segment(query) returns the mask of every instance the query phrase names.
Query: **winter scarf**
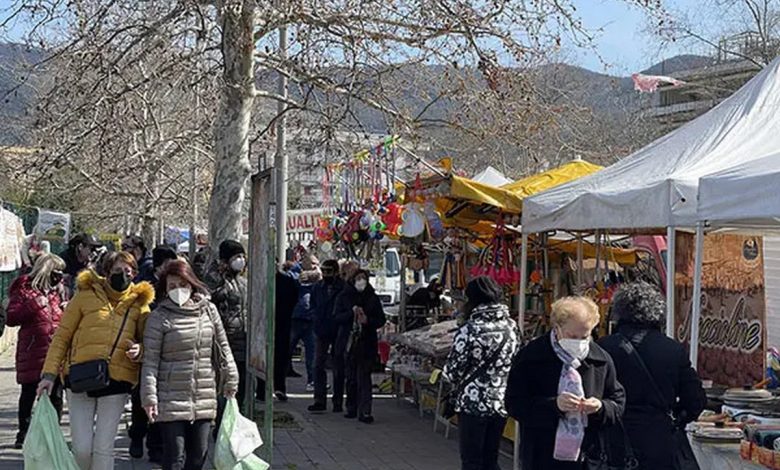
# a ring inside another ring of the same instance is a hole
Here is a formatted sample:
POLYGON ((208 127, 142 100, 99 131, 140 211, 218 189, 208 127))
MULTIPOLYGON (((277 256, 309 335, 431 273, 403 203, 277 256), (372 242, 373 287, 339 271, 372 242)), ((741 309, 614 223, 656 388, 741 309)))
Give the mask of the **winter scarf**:
MULTIPOLYGON (((559 421, 555 438, 554 459, 562 461, 578 461, 587 423, 587 415, 581 412, 568 412, 559 421)), ((558 386, 558 395, 567 392, 579 397, 584 397, 584 390, 581 376, 577 370, 581 364, 579 360, 573 357, 560 346, 555 330, 551 331, 551 341, 554 352, 563 363, 558 386)))

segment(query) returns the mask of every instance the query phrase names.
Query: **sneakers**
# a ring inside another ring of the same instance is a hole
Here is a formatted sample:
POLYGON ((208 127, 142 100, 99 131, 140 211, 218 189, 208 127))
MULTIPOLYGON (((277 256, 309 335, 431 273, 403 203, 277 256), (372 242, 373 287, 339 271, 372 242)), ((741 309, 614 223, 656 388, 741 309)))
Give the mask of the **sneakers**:
POLYGON ((306 391, 309 392, 314 392, 315 388, 314 383, 308 383, 305 388, 306 391))
POLYGON ((143 440, 139 439, 132 440, 129 448, 129 452, 130 456, 134 459, 139 459, 143 458, 144 454, 143 440))
POLYGON ((327 411, 327 406, 324 404, 319 403, 315 403, 307 408, 309 412, 316 413, 322 413, 327 411))
POLYGON ((374 423, 374 417, 370 415, 365 415, 358 418, 358 420, 362 423, 366 424, 370 424, 374 423))
POLYGON ((286 393, 281 391, 276 391, 275 394, 276 399, 282 402, 284 402, 288 401, 288 397, 286 393))

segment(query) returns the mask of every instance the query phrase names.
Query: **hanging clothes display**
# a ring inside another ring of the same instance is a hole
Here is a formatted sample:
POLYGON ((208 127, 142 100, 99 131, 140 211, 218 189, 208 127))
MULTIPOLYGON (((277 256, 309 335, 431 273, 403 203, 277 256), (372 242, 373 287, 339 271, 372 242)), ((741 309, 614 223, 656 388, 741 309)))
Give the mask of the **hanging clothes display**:
POLYGON ((0 272, 12 272, 22 267, 22 258, 21 251, 24 244, 25 233, 21 218, 4 208, 0 210, 0 272))

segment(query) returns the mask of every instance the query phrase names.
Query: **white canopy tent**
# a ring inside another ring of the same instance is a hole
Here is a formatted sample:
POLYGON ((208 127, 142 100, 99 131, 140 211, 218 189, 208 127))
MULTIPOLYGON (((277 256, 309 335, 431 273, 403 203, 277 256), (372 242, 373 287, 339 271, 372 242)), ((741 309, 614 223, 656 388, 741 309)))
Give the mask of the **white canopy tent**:
POLYGON ((753 233, 780 232, 780 151, 767 157, 736 165, 722 171, 700 178, 699 189, 698 218, 714 228, 728 228, 753 233))
POLYGON ((498 170, 491 166, 487 166, 483 171, 471 178, 474 181, 485 184, 497 187, 503 186, 512 182, 511 180, 498 170))
MULTIPOLYGON (((780 149, 780 120, 776 117, 780 108, 780 58, 775 60, 739 90, 710 111, 613 165, 589 176, 525 199, 522 220, 524 234, 554 230, 567 230, 667 228, 668 259, 674 259, 675 227, 691 228, 697 225, 697 199, 699 178, 739 164, 771 155, 780 149)), ((667 335, 673 333, 674 277, 674 263, 667 263, 667 335)), ((698 327, 691 330, 691 344, 698 344, 698 327)), ((691 361, 696 364, 698 348, 691 348, 691 361)), ((692 324, 699 325, 695 304, 692 324)))

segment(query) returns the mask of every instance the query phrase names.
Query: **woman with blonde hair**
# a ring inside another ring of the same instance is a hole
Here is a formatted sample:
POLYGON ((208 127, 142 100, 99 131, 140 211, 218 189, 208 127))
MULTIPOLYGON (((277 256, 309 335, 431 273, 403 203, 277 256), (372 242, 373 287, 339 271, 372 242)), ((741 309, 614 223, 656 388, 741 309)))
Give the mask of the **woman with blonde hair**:
POLYGON ((625 402, 625 391, 618 381, 612 357, 591 340, 591 332, 601 320, 597 305, 590 299, 583 297, 566 297, 552 304, 552 331, 532 341, 522 350, 511 369, 505 403, 509 414, 521 424, 522 468, 530 470, 582 470, 588 468, 585 461, 599 461, 606 452, 604 429, 618 422, 623 413, 625 402))
POLYGON ((141 345, 146 321, 155 293, 153 288, 148 282, 132 283, 139 269, 133 255, 122 252, 112 252, 102 259, 101 275, 92 270, 82 271, 78 276, 76 294, 67 306, 46 357, 38 393, 51 392, 59 374, 63 374, 65 387, 68 391, 68 400, 73 451, 81 470, 110 470, 114 468, 114 444, 125 403, 132 388, 137 384, 141 367, 142 349, 141 345))
MULTIPOLYGON (((16 378, 21 387, 18 413, 19 427, 14 448, 20 449, 26 436, 36 395, 37 386, 48 350, 54 334, 59 325, 64 305, 62 280, 64 276, 65 262, 58 256, 51 254, 40 254, 36 259, 31 272, 16 279, 10 287, 7 311, 7 326, 19 326, 16 355, 16 378)), ((62 408, 62 389, 60 381, 55 381, 52 391, 52 401, 59 414, 62 408)))

